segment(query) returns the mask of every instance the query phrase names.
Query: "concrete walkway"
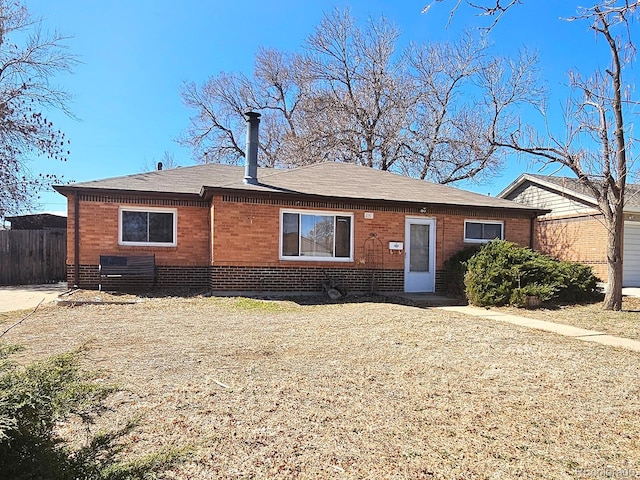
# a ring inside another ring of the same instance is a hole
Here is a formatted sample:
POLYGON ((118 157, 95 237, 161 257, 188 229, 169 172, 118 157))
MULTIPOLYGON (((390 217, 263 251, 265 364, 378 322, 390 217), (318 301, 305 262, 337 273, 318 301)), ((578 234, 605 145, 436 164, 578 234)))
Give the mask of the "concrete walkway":
POLYGON ((633 297, 640 298, 640 288, 638 287, 624 287, 623 289, 622 287, 622 292, 623 296, 633 297))
POLYGON ((19 310, 34 309, 43 299, 45 303, 55 301, 58 295, 67 291, 67 282, 60 282, 62 283, 35 285, 7 286, 0 286, 0 312, 5 312, 19 310))
POLYGON ((560 324, 551 322, 512 315, 477 307, 467 306, 443 306, 438 308, 447 311, 499 321, 554 333, 574 338, 579 340, 603 344, 604 345, 614 346, 640 352, 640 341, 610 335, 597 331, 584 329, 564 324, 560 324))

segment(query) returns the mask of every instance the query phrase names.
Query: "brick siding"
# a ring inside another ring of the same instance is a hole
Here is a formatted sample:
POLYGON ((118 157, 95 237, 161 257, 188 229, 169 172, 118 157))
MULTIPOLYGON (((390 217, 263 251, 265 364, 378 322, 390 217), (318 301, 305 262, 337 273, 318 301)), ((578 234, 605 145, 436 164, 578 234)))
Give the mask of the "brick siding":
MULTIPOLYGON (((196 266, 209 264, 209 254, 210 238, 208 212, 208 206, 204 204, 193 206, 194 202, 166 201, 149 201, 145 204, 132 198, 97 197, 79 202, 80 218, 80 246, 79 263, 83 265, 99 265, 99 255, 136 255, 155 254, 157 265, 178 266, 196 266), (175 208, 178 216, 177 233, 177 247, 169 247, 124 246, 118 244, 118 213, 120 207, 133 207, 138 208, 148 206, 151 211, 154 207, 175 208)), ((74 226, 75 220, 74 201, 70 198, 68 204, 68 225, 67 264, 75 264, 74 251, 74 226)))
MULTIPOLYGON (((210 266, 190 266, 186 267, 168 266, 158 266, 155 290, 164 290, 198 292, 209 290, 211 271, 210 266)), ((80 265, 80 283, 77 287, 85 289, 97 289, 101 283, 103 290, 136 291, 149 291, 154 288, 153 280, 146 278, 129 278, 125 277, 111 278, 100 278, 98 265, 80 265)), ((67 265, 67 280, 69 285, 74 285, 75 279, 75 265, 67 265)))
POLYGON ((594 273, 602 280, 606 282, 608 277, 606 258, 607 231, 598 215, 572 218, 556 219, 539 219, 536 227, 535 238, 535 249, 560 260, 579 262, 592 266, 594 273))
POLYGON ((331 279, 351 292, 370 292, 374 284, 374 291, 402 291, 404 280, 404 270, 337 268, 303 267, 254 267, 232 266, 213 266, 211 274, 211 290, 215 292, 232 291, 296 292, 310 293, 323 291, 323 282, 331 279))
MULTIPOLYGON (((80 198, 80 288, 97 288, 99 283, 98 264, 100 255, 134 255, 155 254, 158 267, 158 288, 168 288, 197 290, 207 288, 217 291, 286 291, 319 292, 327 276, 343 282, 349 291, 370 291, 372 274, 376 272, 377 291, 404 291, 404 252, 393 252, 388 249, 388 242, 405 242, 405 218, 431 218, 436 220, 436 289, 442 291, 444 284, 444 262, 464 246, 464 220, 503 220, 506 239, 529 247, 531 222, 526 213, 510 213, 498 210, 448 207, 428 208, 415 206, 373 205, 283 200, 215 196, 211 203, 149 200, 142 198, 96 196, 80 198), (353 262, 281 260, 279 255, 280 213, 283 208, 304 211, 324 211, 353 214, 354 233, 353 262), (118 209, 122 206, 148 205, 176 208, 178 213, 177 247, 135 247, 118 245, 118 209), (377 255, 368 255, 370 244, 377 244, 377 255), (373 214, 373 218, 365 218, 365 212, 373 214)), ((70 285, 75 282, 74 235, 74 201, 70 195, 68 227, 68 277, 70 285)))
POLYGON ((382 269, 404 269, 404 254, 389 252, 388 243, 392 241, 405 242, 405 218, 434 218, 436 222, 436 270, 443 269, 445 260, 467 245, 464 241, 464 223, 465 219, 488 220, 500 220, 504 222, 504 238, 524 246, 530 246, 530 217, 508 217, 501 211, 482 211, 478 209, 434 209, 421 213, 418 207, 410 209, 397 208, 401 211, 378 210, 374 207, 356 206, 359 208, 339 209, 332 205, 318 204, 316 208, 304 207, 295 209, 287 205, 250 203, 239 201, 225 201, 220 197, 215 197, 213 204, 213 264, 220 266, 260 266, 345 268, 344 262, 318 262, 279 260, 280 211, 284 208, 305 211, 329 211, 341 213, 352 213, 354 217, 354 262, 350 265, 355 268, 362 267, 365 260, 365 242, 373 235, 382 243, 382 269), (365 212, 374 213, 374 219, 364 219, 365 212))

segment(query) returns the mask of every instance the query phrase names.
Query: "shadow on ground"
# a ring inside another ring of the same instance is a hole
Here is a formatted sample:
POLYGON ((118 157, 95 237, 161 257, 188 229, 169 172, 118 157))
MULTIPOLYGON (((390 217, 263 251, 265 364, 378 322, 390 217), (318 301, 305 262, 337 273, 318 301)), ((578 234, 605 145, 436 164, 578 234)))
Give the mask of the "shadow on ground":
POLYGON ((423 308, 446 306, 456 306, 467 305, 466 300, 433 294, 412 294, 395 293, 391 294, 350 294, 336 300, 332 300, 326 295, 321 294, 313 295, 276 295, 272 294, 266 295, 238 295, 247 298, 267 300, 286 300, 294 302, 300 305, 316 305, 339 304, 366 303, 388 303, 423 308))
POLYGON ((337 300, 332 300, 325 294, 300 294, 291 292, 279 293, 248 294, 244 292, 219 292, 213 293, 209 291, 164 290, 128 292, 85 290, 72 290, 60 296, 59 304, 89 304, 102 303, 107 304, 134 303, 142 298, 193 297, 201 296, 210 297, 239 297, 260 300, 284 300, 291 301, 300 305, 317 305, 363 303, 389 303, 423 308, 445 306, 458 306, 467 304, 466 300, 429 293, 396 293, 374 294, 349 294, 337 300))

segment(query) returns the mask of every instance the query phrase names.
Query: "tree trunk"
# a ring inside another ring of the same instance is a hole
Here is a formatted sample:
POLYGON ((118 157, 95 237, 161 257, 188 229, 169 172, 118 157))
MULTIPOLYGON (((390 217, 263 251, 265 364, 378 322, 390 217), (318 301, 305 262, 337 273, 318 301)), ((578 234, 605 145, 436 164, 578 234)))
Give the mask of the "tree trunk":
POLYGON ((624 220, 622 208, 616 206, 608 226, 607 251, 608 275, 608 283, 603 306, 605 310, 613 310, 618 311, 622 309, 622 285, 623 267, 622 256, 623 224, 624 220))

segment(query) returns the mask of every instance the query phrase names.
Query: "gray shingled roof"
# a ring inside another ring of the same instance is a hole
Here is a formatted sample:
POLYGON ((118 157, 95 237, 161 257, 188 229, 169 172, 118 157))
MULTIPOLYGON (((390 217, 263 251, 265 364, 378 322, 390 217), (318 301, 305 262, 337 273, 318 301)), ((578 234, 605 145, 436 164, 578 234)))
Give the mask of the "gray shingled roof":
POLYGON ((258 192, 307 195, 348 199, 373 200, 459 206, 472 206, 537 211, 531 207, 507 200, 474 193, 448 186, 436 184, 391 173, 351 164, 327 162, 291 169, 259 169, 257 185, 244 184, 244 166, 209 164, 111 178, 55 187, 62 193, 70 189, 151 192, 182 194, 201 194, 212 189, 236 190, 240 192, 258 192))
MULTIPOLYGON (((575 192, 588 197, 592 198, 595 204, 595 200, 590 190, 588 189, 575 178, 559 176, 551 176, 536 174, 526 174, 529 176, 558 186, 575 192)), ((640 184, 627 184, 625 194, 625 207, 636 207, 640 208, 640 184)))

